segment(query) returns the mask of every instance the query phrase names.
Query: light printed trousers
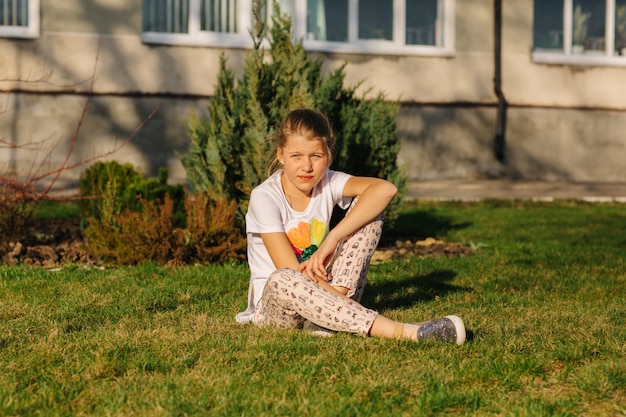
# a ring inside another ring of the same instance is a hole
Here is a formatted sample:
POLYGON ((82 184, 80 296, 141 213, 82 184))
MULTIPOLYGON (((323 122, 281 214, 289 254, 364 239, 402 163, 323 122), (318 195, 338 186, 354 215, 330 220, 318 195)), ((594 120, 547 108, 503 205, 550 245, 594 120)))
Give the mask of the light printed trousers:
POLYGON ((378 244, 382 232, 383 220, 381 215, 355 232, 339 244, 334 257, 328 267, 329 275, 329 285, 348 288, 347 299, 325 290, 307 276, 292 269, 279 269, 269 276, 264 289, 262 297, 256 311, 254 321, 259 326, 269 325, 287 329, 300 327, 306 319, 322 327, 336 331, 347 332, 367 336, 374 320, 379 313, 361 306, 360 302, 365 285, 367 272, 371 258, 378 244))

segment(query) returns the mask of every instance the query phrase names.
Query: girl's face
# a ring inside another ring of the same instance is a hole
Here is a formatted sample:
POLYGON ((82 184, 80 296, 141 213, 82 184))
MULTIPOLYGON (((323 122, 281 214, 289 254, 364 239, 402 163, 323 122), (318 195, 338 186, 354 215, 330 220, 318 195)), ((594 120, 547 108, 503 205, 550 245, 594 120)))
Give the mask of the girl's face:
POLYGON ((287 195, 295 196, 301 193, 308 197, 310 196, 313 189, 326 173, 328 158, 321 140, 311 140, 299 135, 294 135, 289 137, 284 147, 277 149, 277 158, 284 168, 284 179, 283 184, 284 190, 287 195))

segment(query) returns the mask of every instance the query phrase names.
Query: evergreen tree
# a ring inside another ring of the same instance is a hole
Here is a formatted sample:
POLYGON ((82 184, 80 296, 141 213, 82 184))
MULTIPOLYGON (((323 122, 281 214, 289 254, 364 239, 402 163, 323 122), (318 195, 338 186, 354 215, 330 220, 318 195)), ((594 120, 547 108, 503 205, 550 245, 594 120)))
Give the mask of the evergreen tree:
POLYGON ((272 147, 270 139, 287 113, 293 109, 307 107, 318 109, 328 116, 336 132, 337 148, 332 168, 357 175, 387 178, 401 190, 386 212, 386 220, 393 222, 406 189, 406 177, 395 161, 400 148, 396 135, 396 116, 399 105, 386 101, 382 93, 369 100, 357 96, 357 86, 345 87, 345 65, 323 78, 321 59, 311 60, 300 41, 293 41, 290 16, 281 14, 277 3, 274 4, 272 24, 268 31, 262 16, 263 5, 261 1, 254 1, 255 26, 251 34, 254 46, 248 53, 242 78, 238 81, 227 65, 226 57, 222 54, 215 95, 209 103, 209 120, 203 120, 196 115, 190 117, 188 127, 191 143, 188 155, 181 157, 190 186, 196 191, 208 191, 216 201, 223 197, 238 202, 238 220, 242 227, 250 193, 265 177, 265 170, 272 147), (262 44, 267 38, 269 46, 267 51, 262 44))

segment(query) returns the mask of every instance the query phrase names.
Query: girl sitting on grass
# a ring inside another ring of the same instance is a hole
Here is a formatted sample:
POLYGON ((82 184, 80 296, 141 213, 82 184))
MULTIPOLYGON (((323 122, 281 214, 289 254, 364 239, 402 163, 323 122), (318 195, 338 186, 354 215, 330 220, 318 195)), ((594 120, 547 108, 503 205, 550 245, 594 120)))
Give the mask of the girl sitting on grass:
POLYGON ((398 191, 393 184, 383 179, 354 176, 330 169, 335 138, 328 119, 322 113, 309 109, 299 109, 289 113, 279 128, 274 159, 269 167, 270 177, 252 191, 246 216, 247 254, 251 274, 247 310, 236 316, 239 323, 252 322, 259 326, 274 326, 287 329, 304 327, 317 334, 330 335, 333 331, 354 333, 363 336, 417 340, 430 339, 463 344, 465 340, 465 329, 462 319, 452 315, 421 323, 403 323, 391 320, 360 304, 370 260, 380 239, 383 225, 383 212, 398 191), (333 208, 337 204, 348 211, 344 218, 329 232, 329 224, 333 208))

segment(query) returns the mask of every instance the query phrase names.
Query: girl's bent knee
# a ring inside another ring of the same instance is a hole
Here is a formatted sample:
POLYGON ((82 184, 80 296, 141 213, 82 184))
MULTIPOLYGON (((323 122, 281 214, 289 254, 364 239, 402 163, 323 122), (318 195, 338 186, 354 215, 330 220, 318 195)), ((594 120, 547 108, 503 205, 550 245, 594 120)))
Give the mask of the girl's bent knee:
POLYGON ((266 285, 270 284, 274 284, 275 287, 277 283, 289 284, 298 281, 308 280, 309 278, 302 274, 291 268, 282 268, 276 270, 269 275, 266 285))

